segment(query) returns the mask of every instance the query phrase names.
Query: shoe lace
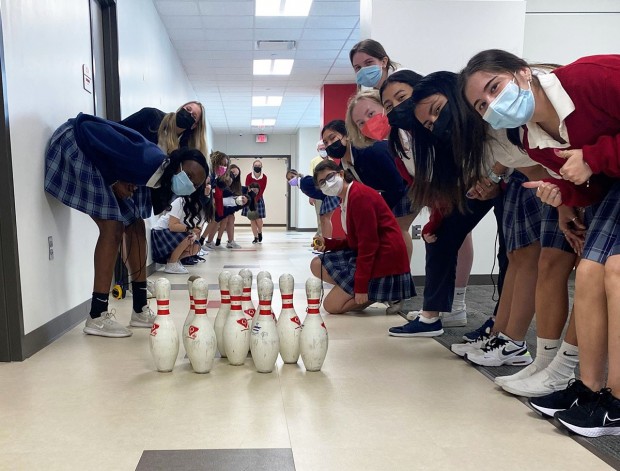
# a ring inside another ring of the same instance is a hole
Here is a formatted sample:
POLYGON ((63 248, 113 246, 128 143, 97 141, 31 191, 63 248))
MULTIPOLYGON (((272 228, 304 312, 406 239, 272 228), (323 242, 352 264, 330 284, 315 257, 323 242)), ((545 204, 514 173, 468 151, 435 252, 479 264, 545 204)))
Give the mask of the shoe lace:
POLYGON ((500 336, 494 336, 489 339, 489 340, 486 345, 481 348, 484 352, 489 352, 503 347, 508 341, 499 337, 500 336))
POLYGON ((114 321, 115 319, 115 315, 116 311, 114 308, 102 314, 102 319, 104 322, 109 321, 114 321))

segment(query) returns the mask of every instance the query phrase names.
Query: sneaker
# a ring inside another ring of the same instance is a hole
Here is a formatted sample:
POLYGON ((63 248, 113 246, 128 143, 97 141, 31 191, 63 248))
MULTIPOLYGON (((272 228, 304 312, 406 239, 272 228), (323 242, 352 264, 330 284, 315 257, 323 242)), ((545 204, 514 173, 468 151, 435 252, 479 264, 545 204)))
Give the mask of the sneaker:
POLYGON ((151 280, 147 280, 147 299, 151 299, 155 298, 154 292, 155 290, 155 283, 151 280))
POLYGON ((164 270, 165 273, 174 274, 188 274, 189 272, 180 262, 177 262, 173 263, 167 263, 164 270))
POLYGON ((229 249, 237 249, 241 248, 241 246, 233 240, 234 241, 228 241, 227 245, 225 246, 229 249))
POLYGON ((488 328, 492 330, 494 323, 494 317, 489 317, 485 323, 478 328, 473 331, 467 333, 463 335, 463 339, 467 342, 473 342, 477 340, 484 331, 488 328))
POLYGON ((261 244, 262 243, 263 237, 262 238, 262 234, 260 231, 258 234, 258 240, 261 244))
POLYGON ((475 342, 468 342, 457 344, 451 344, 451 351, 459 356, 464 357, 466 354, 473 353, 482 349, 487 343, 491 337, 491 333, 490 328, 487 328, 475 342))
POLYGON ((101 317, 97 318, 87 318, 83 332, 90 335, 118 338, 124 337, 128 337, 132 335, 132 331, 123 326, 113 319, 115 316, 115 310, 110 310, 112 311, 102 313, 101 317))
POLYGON ((596 399, 596 393, 592 391, 579 380, 572 380, 566 389, 543 396, 529 399, 528 402, 534 409, 546 416, 553 417, 555 413, 569 409, 573 407, 583 405, 596 399))
POLYGON ((441 335, 444 333, 440 319, 430 324, 422 322, 417 318, 414 320, 409 322, 403 326, 393 327, 389 329, 389 335, 399 337, 433 337, 441 335))
POLYGON ((197 264, 198 263, 198 259, 194 256, 189 256, 181 259, 180 258, 180 263, 184 266, 192 266, 197 264))
POLYGON ((530 364, 533 360, 528 350, 525 342, 520 346, 511 339, 500 333, 496 336, 492 337, 486 345, 480 350, 467 355, 466 358, 470 362, 480 366, 495 367, 505 365, 516 366, 520 365, 524 366, 530 364))
POLYGON ((525 378, 505 382, 501 387, 506 391, 517 396, 532 397, 539 397, 548 395, 557 391, 564 390, 568 387, 568 382, 575 378, 573 374, 568 378, 564 377, 558 378, 551 374, 548 369, 544 369, 525 378))
POLYGON ((252 242, 252 244, 256 244, 258 243, 258 239, 259 238, 255 237, 252 242))
POLYGON ((539 367, 534 362, 518 372, 516 374, 503 376, 499 376, 494 379, 495 384, 501 387, 509 382, 526 379, 535 374, 541 371, 539 367))
POLYGON ((212 241, 210 242, 205 242, 202 247, 203 250, 208 251, 215 250, 216 248, 216 246, 214 242, 212 241))
POLYGON ((595 401, 580 404, 563 411, 557 412, 554 417, 564 426, 573 432, 586 437, 599 437, 605 435, 620 435, 620 400, 612 395, 610 388, 604 388, 600 392, 596 393, 597 397, 595 401))
POLYGON ((203 257, 208 255, 209 253, 209 252, 201 248, 199 252, 197 254, 198 257, 203 257))
POLYGON ((462 327, 467 325, 467 313, 465 309, 456 311, 446 312, 440 313, 442 319, 442 323, 444 327, 462 327))
POLYGON ((130 326, 135 327, 141 327, 150 328, 152 325, 156 316, 156 314, 152 311, 148 305, 145 305, 140 312, 135 312, 132 308, 132 313, 130 322, 130 326))

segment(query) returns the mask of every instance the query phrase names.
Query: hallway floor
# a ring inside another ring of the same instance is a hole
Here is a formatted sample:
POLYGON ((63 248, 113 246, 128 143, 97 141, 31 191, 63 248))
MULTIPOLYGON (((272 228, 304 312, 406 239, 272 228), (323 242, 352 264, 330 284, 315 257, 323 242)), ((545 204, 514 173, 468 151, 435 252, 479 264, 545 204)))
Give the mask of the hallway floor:
MULTIPOLYGON (((134 470, 147 450, 231 450, 221 467, 210 466, 208 452, 201 461, 186 460, 181 452, 172 465, 162 458, 159 465, 141 465, 140 469, 235 469, 235 449, 273 449, 274 457, 291 452, 295 468, 278 459, 249 469, 295 469, 299 471, 347 470, 588 470, 611 469, 602 461, 516 399, 498 391, 491 381, 434 340, 388 337, 387 328, 403 323, 399 316, 386 316, 383 307, 376 305, 361 313, 338 316, 323 315, 329 334, 329 350, 321 373, 306 372, 300 359, 298 365, 283 365, 279 358, 276 372, 257 374, 249 357, 243 366, 231 367, 225 359, 218 359, 212 372, 203 376, 193 373, 182 348, 173 373, 156 373, 149 351, 148 329, 133 329, 135 335, 120 340, 83 335, 83 322, 36 355, 21 363, 0 364, 0 470, 134 470)), ((282 273, 292 273, 296 283, 294 305, 303 322, 305 314, 304 282, 309 275, 311 233, 296 233, 266 228, 263 244, 252 245, 249 231, 239 230, 238 241, 244 249, 211 251, 204 263, 189 268, 190 273, 202 276, 210 283, 209 317, 214 319, 218 305, 217 276, 225 268, 236 274, 242 268, 270 271, 275 284, 282 273)), ((166 275, 157 271, 150 279, 168 276, 173 285, 171 310, 180 331, 188 310, 187 275, 166 275)), ((121 323, 128 325, 132 299, 111 302, 121 323)), ((274 294, 274 310, 278 315, 281 303, 277 288, 274 294)), ((257 299, 254 280, 253 300, 257 299)))

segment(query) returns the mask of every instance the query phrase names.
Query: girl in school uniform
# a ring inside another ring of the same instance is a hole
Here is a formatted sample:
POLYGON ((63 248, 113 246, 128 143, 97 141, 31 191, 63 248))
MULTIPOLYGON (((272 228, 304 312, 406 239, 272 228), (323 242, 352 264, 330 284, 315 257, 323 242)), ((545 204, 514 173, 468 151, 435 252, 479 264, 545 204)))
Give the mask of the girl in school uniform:
MULTIPOLYGON (((262 171, 262 162, 257 158, 253 163, 253 170, 246 176, 245 183, 246 188, 250 186, 251 183, 257 183, 259 186, 259 191, 256 195, 255 199, 256 209, 258 213, 258 218, 251 221, 251 226, 254 237, 253 243, 262 243, 263 237, 262 232, 263 224, 263 220, 266 216, 264 193, 267 186, 267 176, 262 171)), ((243 208, 242 215, 247 216, 248 208, 243 208)))

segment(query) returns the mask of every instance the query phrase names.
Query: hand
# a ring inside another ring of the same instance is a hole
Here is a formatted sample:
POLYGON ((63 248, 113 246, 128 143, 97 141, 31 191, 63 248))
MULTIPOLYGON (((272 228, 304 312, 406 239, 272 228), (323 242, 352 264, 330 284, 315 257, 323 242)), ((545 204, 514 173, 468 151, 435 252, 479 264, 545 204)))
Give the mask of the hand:
POLYGON ((309 204, 313 206, 315 205, 315 199, 313 198, 309 198, 309 204))
POLYGON ((585 238, 586 227, 584 224, 575 208, 563 205, 558 208, 558 224, 566 239, 578 256, 582 255, 585 238))
POLYGON ((432 244, 433 243, 437 241, 437 236, 434 234, 423 234, 422 236, 426 243, 432 244))
POLYGON ((193 234, 198 238, 199 238, 201 233, 202 229, 198 227, 192 229, 193 234))
POLYGON ((581 185, 589 180, 593 173, 588 164, 583 159, 583 152, 581 149, 565 150, 561 150, 555 149, 554 152, 556 156, 566 159, 566 163, 561 168, 559 172, 563 179, 573 182, 577 185, 581 185))
POLYGON ((356 304, 360 305, 368 302, 368 294, 366 293, 355 293, 354 299, 356 304))
POLYGON ((497 196, 499 192, 500 186, 489 179, 485 177, 483 177, 467 192, 467 196, 472 199, 485 200, 493 199, 497 196))
POLYGON ((551 183, 540 181, 534 181, 532 182, 526 182, 522 184, 523 187, 532 189, 537 187, 536 195, 543 203, 548 204, 555 207, 559 207, 562 203, 562 199, 559 187, 556 185, 551 183))
POLYGON ((114 193, 117 198, 122 200, 133 196, 134 191, 138 188, 136 185, 130 183, 118 181, 112 185, 112 189, 114 193))
POLYGON ((313 238, 312 245, 313 249, 320 252, 325 252, 326 248, 325 245, 325 241, 324 237, 320 236, 316 236, 313 238))

